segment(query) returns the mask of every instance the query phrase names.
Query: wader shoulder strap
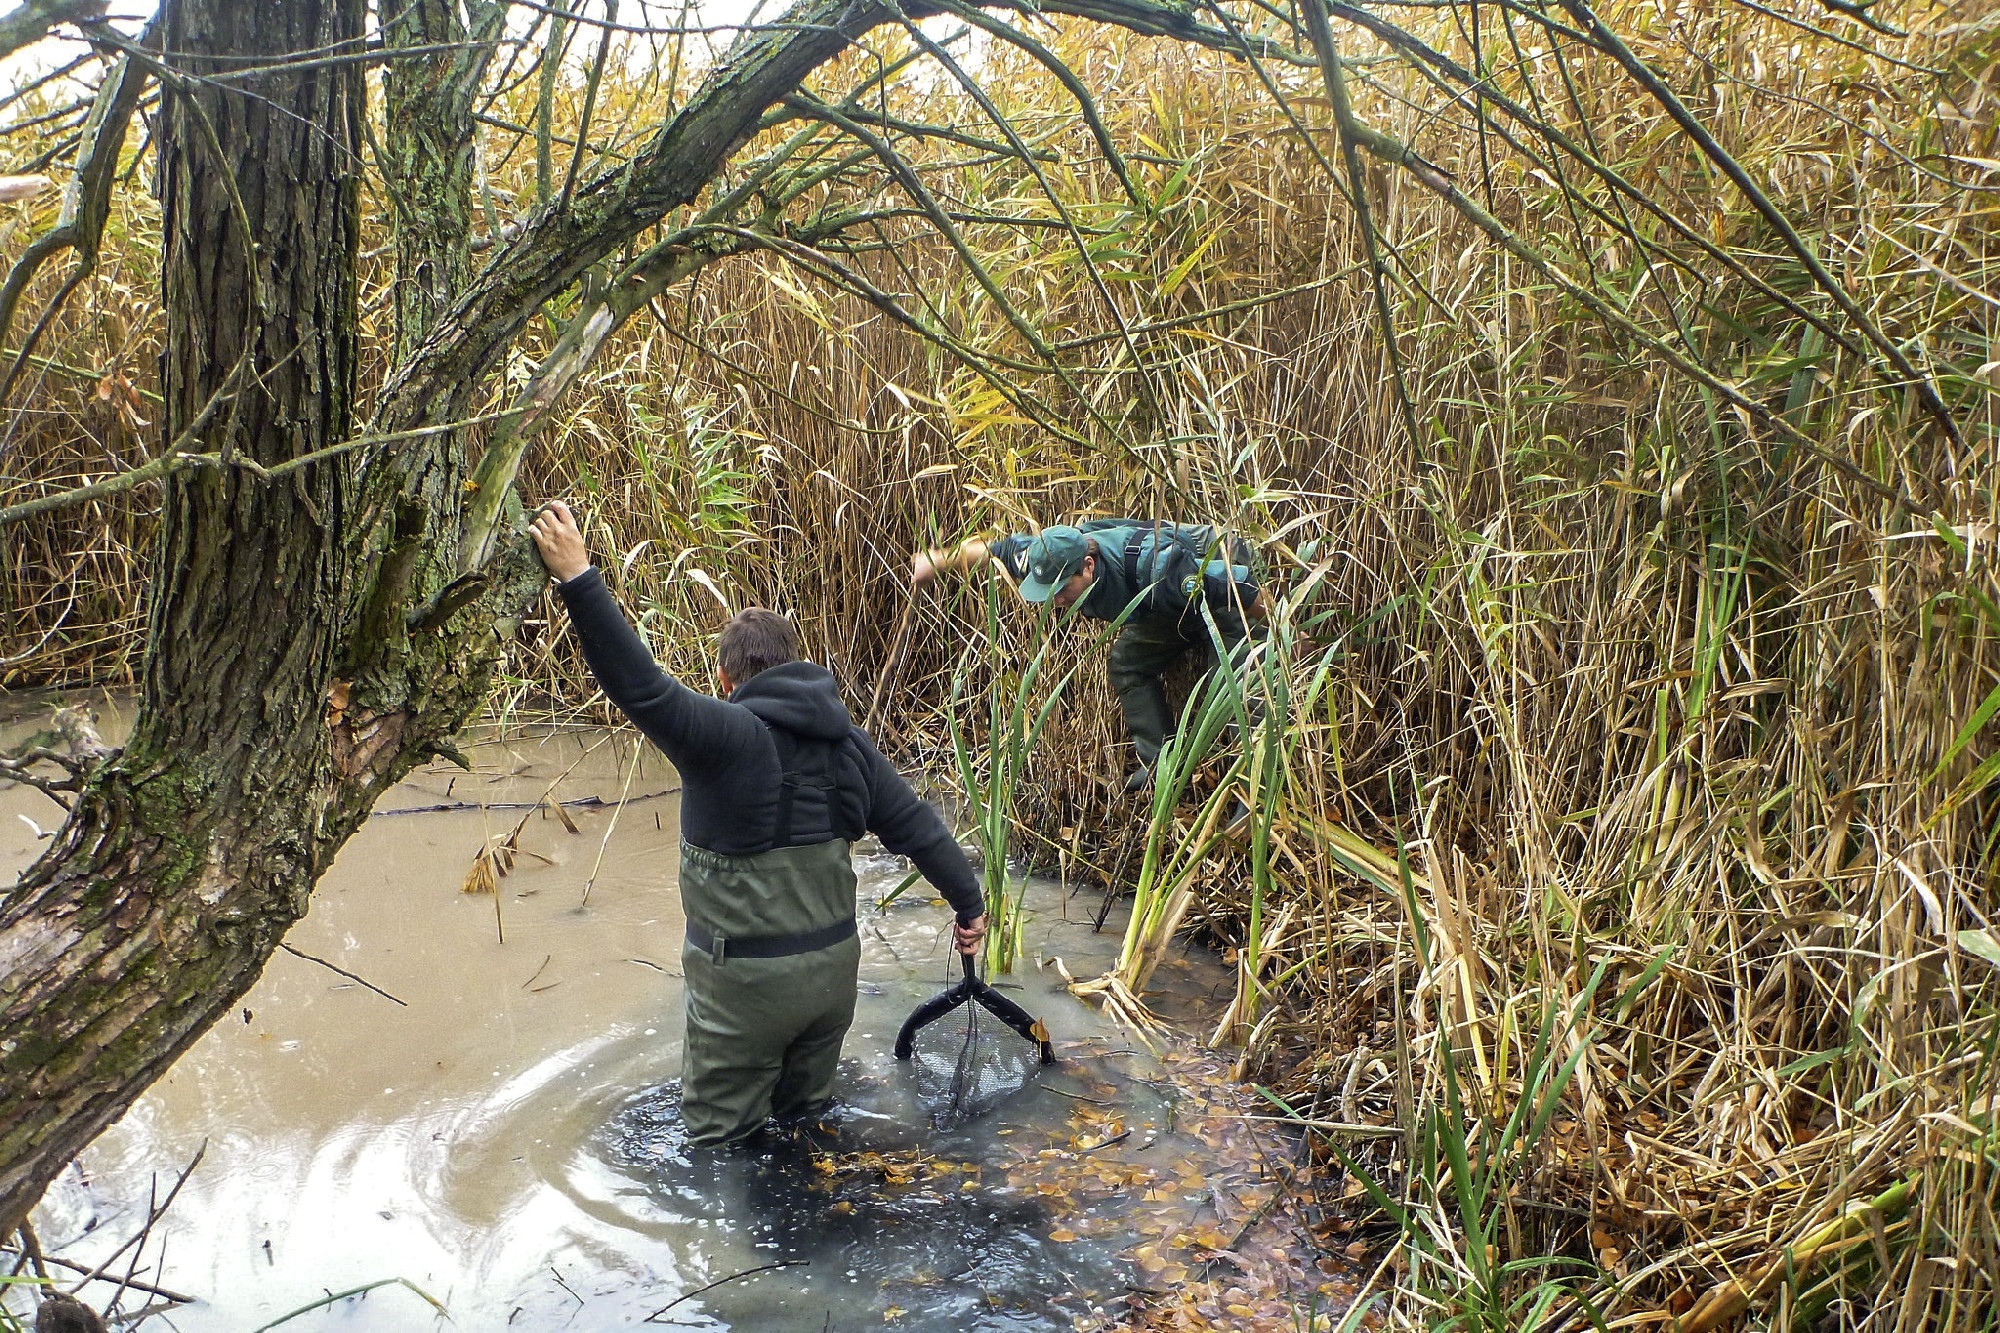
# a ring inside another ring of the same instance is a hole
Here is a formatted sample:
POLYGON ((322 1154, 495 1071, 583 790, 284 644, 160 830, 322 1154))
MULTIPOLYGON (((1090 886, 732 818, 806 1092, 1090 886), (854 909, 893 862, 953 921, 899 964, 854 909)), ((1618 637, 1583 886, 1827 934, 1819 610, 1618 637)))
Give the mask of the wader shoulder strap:
POLYGON ((834 748, 832 743, 817 741, 801 742, 795 733, 767 724, 782 770, 771 847, 793 846, 794 805, 801 787, 819 790, 825 815, 824 833, 829 837, 835 835, 835 796, 838 785, 831 772, 834 748))

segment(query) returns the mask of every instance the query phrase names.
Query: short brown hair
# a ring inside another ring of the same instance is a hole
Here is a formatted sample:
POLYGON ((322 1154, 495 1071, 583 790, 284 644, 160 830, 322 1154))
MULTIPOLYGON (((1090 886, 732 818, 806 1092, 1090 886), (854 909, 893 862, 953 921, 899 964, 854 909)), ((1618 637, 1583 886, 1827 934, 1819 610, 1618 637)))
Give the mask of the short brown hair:
POLYGON ((734 614, 722 629, 717 642, 717 666, 732 684, 739 686, 764 670, 798 660, 800 656, 799 638, 793 623, 785 615, 760 607, 751 607, 734 614))

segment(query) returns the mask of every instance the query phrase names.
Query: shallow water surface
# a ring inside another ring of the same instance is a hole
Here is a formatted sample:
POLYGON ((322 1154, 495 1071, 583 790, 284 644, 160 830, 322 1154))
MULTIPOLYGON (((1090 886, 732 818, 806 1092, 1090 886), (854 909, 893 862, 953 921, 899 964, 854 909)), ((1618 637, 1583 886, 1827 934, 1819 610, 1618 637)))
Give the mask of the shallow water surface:
MULTIPOLYGON (((675 774, 628 733, 570 731, 472 746, 473 774, 440 765, 412 774, 345 849, 255 989, 53 1187, 36 1219, 45 1248, 96 1265, 132 1236, 198 1151, 200 1158, 140 1251, 140 1280, 195 1296, 148 1326, 244 1333, 348 1288, 405 1279, 297 1317, 288 1330, 442 1327, 433 1298, 459 1330, 664 1325, 718 1329, 1053 1329, 1124 1290, 1146 1231, 1139 1196, 1195 1219, 1209 1202, 1202 1157, 1215 1146, 1180 1126, 1168 1072, 1065 990, 1055 958, 1080 978, 1107 966, 1123 916, 1093 934, 1094 893, 1068 901, 1053 884, 1033 888, 1030 957, 1002 985, 1049 1026, 1062 1062, 983 1116, 945 1130, 933 1125, 931 1090, 889 1052, 902 1017, 951 978, 946 909, 920 887, 878 912, 907 865, 866 843, 859 851, 864 993, 843 1061, 842 1103, 824 1124, 742 1154, 691 1154, 681 1140, 675 1099, 681 1040, 675 774), (480 849, 497 849, 498 893, 461 892, 480 849), (566 800, 568 820, 536 802, 566 800)), ((0 876, 24 866, 59 812, 38 792, 0 788, 0 876)), ((1220 969, 1189 959, 1173 969, 1185 994, 1220 989, 1220 969)), ((956 1042, 965 1020, 954 1015, 939 1030, 956 1042)))

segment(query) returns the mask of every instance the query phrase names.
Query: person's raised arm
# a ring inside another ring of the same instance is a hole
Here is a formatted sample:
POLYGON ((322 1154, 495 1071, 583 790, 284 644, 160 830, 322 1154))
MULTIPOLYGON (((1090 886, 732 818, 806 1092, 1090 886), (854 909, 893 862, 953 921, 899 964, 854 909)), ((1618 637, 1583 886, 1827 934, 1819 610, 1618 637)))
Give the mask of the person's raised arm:
POLYGON ((690 689, 661 670, 592 565, 575 518, 559 500, 546 505, 533 520, 529 530, 565 604, 591 672, 604 694, 683 771, 696 771, 752 741, 763 726, 753 716, 718 699, 690 689))
POLYGON ((952 548, 930 548, 913 554, 911 562, 911 583, 913 587, 921 587, 943 572, 960 572, 984 564, 990 557, 990 544, 982 539, 969 539, 952 548))

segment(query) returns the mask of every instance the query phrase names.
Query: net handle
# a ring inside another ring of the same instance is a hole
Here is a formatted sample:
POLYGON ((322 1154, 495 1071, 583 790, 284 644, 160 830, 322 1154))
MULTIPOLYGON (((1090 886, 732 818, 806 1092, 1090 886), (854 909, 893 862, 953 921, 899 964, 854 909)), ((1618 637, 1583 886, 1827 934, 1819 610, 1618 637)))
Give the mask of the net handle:
POLYGON ((978 984, 971 955, 961 955, 964 965, 965 976, 962 981, 922 1004, 910 1014, 899 1031, 893 1051, 896 1060, 909 1060, 914 1051, 914 1038, 917 1032, 972 999, 978 984))

